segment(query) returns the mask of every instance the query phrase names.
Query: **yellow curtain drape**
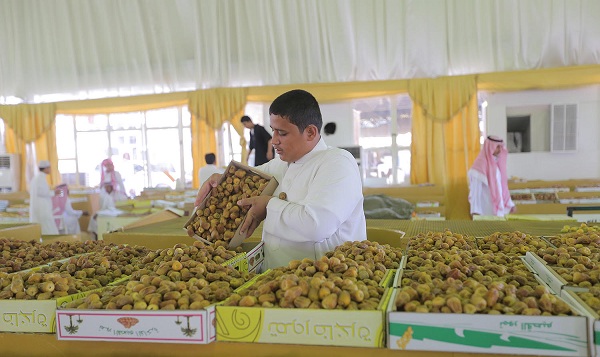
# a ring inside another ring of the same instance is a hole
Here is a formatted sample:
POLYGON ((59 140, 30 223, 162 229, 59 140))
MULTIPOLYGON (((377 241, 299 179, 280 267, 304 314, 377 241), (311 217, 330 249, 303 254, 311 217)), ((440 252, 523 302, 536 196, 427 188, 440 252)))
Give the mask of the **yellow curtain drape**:
POLYGON ((55 186, 61 182, 61 177, 58 168, 58 156, 56 142, 56 127, 54 121, 53 121, 49 129, 41 135, 39 139, 35 141, 36 158, 39 160, 47 160, 51 163, 50 184, 51 186, 55 186))
MULTIPOLYGON (((216 144, 211 144, 210 138, 225 120, 229 120, 242 138, 242 147, 245 152, 246 143, 243 137, 243 127, 236 118, 243 115, 243 107, 247 101, 268 103, 284 92, 298 87, 311 92, 320 103, 325 103, 370 97, 401 94, 409 92, 414 103, 413 124, 412 183, 449 181, 452 170, 440 177, 440 160, 448 155, 443 153, 430 154, 438 144, 453 145, 455 151, 462 152, 466 150, 455 147, 454 141, 447 137, 449 130, 461 132, 468 148, 465 161, 474 160, 468 152, 479 152, 478 140, 471 148, 472 135, 470 131, 475 110, 471 110, 473 98, 465 99, 464 94, 473 91, 473 82, 463 81, 464 77, 449 77, 440 79, 423 79, 330 83, 317 83, 235 88, 221 88, 195 91, 87 100, 70 101, 42 104, 0 105, 0 116, 9 128, 6 132, 7 151, 19 153, 23 158, 21 181, 25 180, 25 143, 36 142, 36 147, 51 149, 53 145, 48 142, 39 144, 35 141, 50 130, 56 114, 100 114, 149 110, 187 104, 196 121, 206 121, 205 125, 193 125, 194 132, 192 146, 200 149, 193 152, 195 173, 204 163, 204 152, 216 151, 216 144), (466 121, 462 130, 440 126, 441 122, 460 115, 459 123, 466 121), (449 78, 457 79, 452 86, 438 85, 449 78), (208 147, 199 142, 206 139, 208 147), (461 106, 457 98, 464 98, 461 106)), ((600 65, 590 65, 506 72, 476 74, 475 90, 496 91, 514 91, 536 89, 555 89, 600 84, 600 65)), ((54 169, 56 153, 47 153, 54 169)), ((193 180, 197 187, 197 176, 193 180)), ((452 156, 465 156, 460 153, 452 156)))
POLYGON ((133 112, 165 108, 184 105, 188 104, 188 92, 171 93, 146 95, 124 97, 96 99, 88 100, 56 102, 56 112, 60 114, 82 115, 105 114, 133 112))
POLYGON ((392 95, 402 93, 406 93, 409 80, 389 80, 387 81, 374 81, 356 82, 334 83, 316 83, 272 86, 252 87, 248 88, 248 102, 271 102, 280 95, 288 91, 295 89, 302 89, 307 91, 314 95, 318 102, 322 104, 331 102, 352 100, 361 98, 392 95))
POLYGON ((477 80, 477 89, 483 91, 518 91, 538 89, 557 89, 586 86, 600 84, 600 65, 589 65, 587 66, 576 66, 529 70, 521 71, 499 72, 479 74, 477 80))
POLYGON ((417 184, 429 183, 444 186, 446 199, 446 218, 451 219, 469 219, 467 171, 479 150, 479 136, 476 93, 477 89, 475 75, 429 79, 411 80, 409 84, 409 94, 413 102, 411 162, 411 182, 417 184))
MULTIPOLYGON (((247 88, 218 88, 213 89, 190 92, 188 108, 192 116, 192 123, 191 127, 192 135, 193 178, 193 187, 199 187, 199 182, 197 174, 201 166, 205 165, 204 159, 204 155, 209 152, 217 153, 217 148, 215 136, 215 131, 219 130, 225 121, 230 121, 232 125, 241 137, 242 153, 242 157, 246 158, 245 151, 246 144, 243 134, 243 126, 239 120, 233 120, 242 116, 247 100, 247 88)), ((224 165, 226 163, 216 162, 220 165, 224 165)))
MULTIPOLYGON (((8 153, 17 153, 20 157, 20 190, 26 190, 28 187, 26 144, 31 143, 35 144, 36 152, 36 157, 38 160, 50 160, 52 167, 49 184, 54 185, 60 181, 60 176, 58 172, 58 166, 55 135, 55 127, 54 123, 56 112, 56 103, 50 103, 46 104, 34 104, 0 105, 0 118, 2 118, 6 126, 5 140, 8 153)), ((36 167, 38 163, 31 163, 31 167, 36 167)))

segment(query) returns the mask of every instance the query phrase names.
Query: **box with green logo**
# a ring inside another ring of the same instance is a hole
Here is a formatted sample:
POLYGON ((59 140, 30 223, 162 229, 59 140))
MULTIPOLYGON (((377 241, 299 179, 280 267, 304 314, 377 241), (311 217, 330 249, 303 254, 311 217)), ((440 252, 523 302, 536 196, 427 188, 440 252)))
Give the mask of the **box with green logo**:
POLYGON ((489 353, 554 356, 589 356, 587 318, 583 316, 535 316, 513 315, 469 314, 395 312, 396 290, 390 298, 388 308, 388 348, 400 350, 416 350, 473 353, 489 353))

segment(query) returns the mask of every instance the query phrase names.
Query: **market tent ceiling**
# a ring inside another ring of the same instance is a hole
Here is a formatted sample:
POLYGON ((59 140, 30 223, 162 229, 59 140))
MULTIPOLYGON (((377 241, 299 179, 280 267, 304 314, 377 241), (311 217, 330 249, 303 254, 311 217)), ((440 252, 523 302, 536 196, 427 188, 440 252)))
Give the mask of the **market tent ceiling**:
POLYGON ((29 103, 67 99, 84 99, 184 91, 209 88, 405 79, 595 64, 600 64, 600 0, 496 0, 482 1, 460 0, 244 0, 114 0, 92 1, 68 0, 0 0, 0 103, 29 103))

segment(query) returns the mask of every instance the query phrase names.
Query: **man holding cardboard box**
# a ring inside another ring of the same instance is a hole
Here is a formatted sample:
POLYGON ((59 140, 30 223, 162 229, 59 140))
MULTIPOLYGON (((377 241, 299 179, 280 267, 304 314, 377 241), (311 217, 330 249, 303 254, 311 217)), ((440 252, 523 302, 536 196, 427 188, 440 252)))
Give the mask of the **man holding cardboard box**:
MULTIPOLYGON (((265 259, 262 270, 287 265, 290 260, 307 258, 316 259, 346 241, 357 241, 366 240, 366 222, 363 209, 362 183, 358 166, 353 156, 346 150, 327 146, 321 136, 322 118, 318 102, 310 93, 302 90, 293 90, 279 96, 270 106, 270 122, 273 133, 272 144, 278 157, 256 168, 276 178, 279 184, 273 196, 263 195, 238 200, 238 205, 250 207, 240 229, 248 238, 264 219, 262 240, 264 241, 265 259)), ((219 182, 220 174, 215 174, 200 188, 196 201, 197 206, 219 182)))

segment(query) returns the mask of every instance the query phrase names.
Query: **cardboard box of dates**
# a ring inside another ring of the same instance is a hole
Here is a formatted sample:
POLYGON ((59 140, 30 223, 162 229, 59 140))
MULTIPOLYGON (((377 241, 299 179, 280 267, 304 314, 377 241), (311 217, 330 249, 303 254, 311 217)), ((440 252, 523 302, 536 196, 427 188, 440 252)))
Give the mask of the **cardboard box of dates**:
POLYGON ((276 179, 269 175, 254 168, 235 161, 231 161, 218 184, 201 203, 190 217, 184 226, 189 235, 206 243, 225 242, 229 248, 234 248, 240 245, 246 237, 239 232, 242 223, 246 217, 247 209, 237 205, 237 201, 242 198, 263 195, 273 195, 278 185, 276 179))
MULTIPOLYGON (((588 335, 587 318, 580 315, 580 310, 559 297, 548 292, 535 299, 533 294, 523 299, 529 303, 536 302, 541 309, 548 309, 551 301, 553 313, 538 314, 518 313, 501 305, 513 303, 506 299, 500 300, 491 307, 489 306, 495 297, 490 291, 507 293, 512 290, 501 280, 488 283, 489 290, 483 284, 473 285, 473 281, 454 279, 445 280, 435 279, 428 283, 412 284, 424 280, 421 272, 400 270, 396 282, 407 282, 407 289, 399 283, 390 299, 387 310, 387 340, 388 348, 397 350, 458 352, 469 353, 492 353, 520 355, 569 356, 588 356, 588 335), (414 304, 420 297, 416 295, 409 298, 411 290, 423 297, 427 295, 432 296, 430 291, 439 291, 430 303, 414 304), (417 286, 418 290, 412 290, 410 286, 417 286), (460 293, 450 291, 460 289, 460 293), (423 285, 431 286, 426 289, 423 285)), ((541 282, 537 276, 532 275, 536 281, 541 282)), ((516 308, 518 303, 512 305, 516 308)))

